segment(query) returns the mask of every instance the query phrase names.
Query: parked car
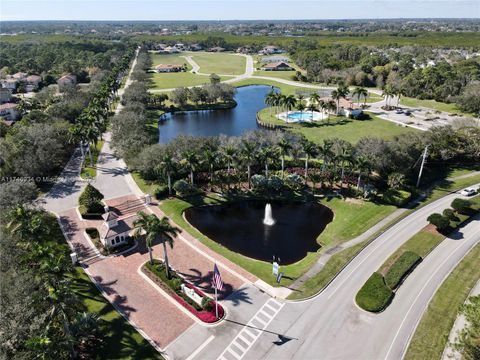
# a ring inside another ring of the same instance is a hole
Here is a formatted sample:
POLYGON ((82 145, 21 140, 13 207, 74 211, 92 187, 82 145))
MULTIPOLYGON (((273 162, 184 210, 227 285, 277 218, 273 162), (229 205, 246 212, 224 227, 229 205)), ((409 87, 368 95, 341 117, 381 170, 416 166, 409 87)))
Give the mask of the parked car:
POLYGON ((397 114, 402 114, 404 111, 402 109, 398 109, 394 112, 397 114))
POLYGON ((407 110, 404 112, 404 115, 409 116, 411 115, 411 111, 407 110))
POLYGON ((467 189, 463 189, 460 193, 461 195, 466 196, 472 196, 476 194, 476 193, 475 189, 471 188, 465 188, 467 189))

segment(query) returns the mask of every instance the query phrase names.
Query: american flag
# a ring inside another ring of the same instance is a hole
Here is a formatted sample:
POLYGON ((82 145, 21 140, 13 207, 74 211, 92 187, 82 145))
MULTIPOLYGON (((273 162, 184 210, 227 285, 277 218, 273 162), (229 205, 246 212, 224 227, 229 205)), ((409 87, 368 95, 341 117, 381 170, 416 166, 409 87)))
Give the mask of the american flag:
POLYGON ((212 286, 218 290, 222 290, 223 288, 223 282, 217 266, 218 265, 214 264, 214 272, 212 282, 212 286))

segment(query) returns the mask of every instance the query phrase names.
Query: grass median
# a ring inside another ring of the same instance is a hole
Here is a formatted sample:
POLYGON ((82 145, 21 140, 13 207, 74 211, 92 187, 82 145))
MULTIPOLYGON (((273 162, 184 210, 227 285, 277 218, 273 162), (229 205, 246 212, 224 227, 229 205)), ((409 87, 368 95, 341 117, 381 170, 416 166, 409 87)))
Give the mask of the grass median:
POLYGON ((96 178, 96 170, 98 157, 104 144, 104 140, 98 140, 95 146, 90 145, 90 150, 92 154, 93 166, 91 166, 90 157, 90 153, 86 152, 80 175, 82 179, 92 178, 96 178))

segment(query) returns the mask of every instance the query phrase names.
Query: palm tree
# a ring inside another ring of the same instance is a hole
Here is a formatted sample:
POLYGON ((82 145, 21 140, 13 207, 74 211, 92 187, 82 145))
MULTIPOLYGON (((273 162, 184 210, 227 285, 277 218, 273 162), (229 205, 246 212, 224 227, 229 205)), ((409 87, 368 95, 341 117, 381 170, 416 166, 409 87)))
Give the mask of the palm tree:
POLYGON ((294 95, 288 95, 283 98, 282 104, 287 110, 287 117, 288 119, 289 112, 294 108, 297 103, 297 101, 294 95))
POLYGON ((230 171, 231 165, 232 165, 235 158, 236 152, 236 148, 231 145, 226 145, 222 150, 222 154, 227 163, 227 172, 230 173, 230 171))
POLYGON ((276 98, 276 94, 275 91, 272 90, 272 91, 268 93, 265 97, 265 104, 269 106, 270 108, 270 115, 272 115, 271 110, 275 103, 276 98))
POLYGON ((332 91, 331 96, 336 102, 336 113, 338 116, 340 105, 340 101, 342 98, 345 99, 349 92, 348 88, 345 86, 343 85, 339 85, 337 89, 332 91))
POLYGON ((252 166, 256 156, 256 148, 254 143, 244 140, 242 142, 242 147, 241 151, 243 160, 247 165, 248 187, 251 188, 251 166, 252 166))
POLYGON ((161 158, 161 161, 159 165, 156 170, 162 172, 166 175, 167 179, 167 182, 169 190, 169 195, 173 194, 172 193, 172 186, 171 177, 173 173, 176 169, 176 163, 172 155, 168 153, 161 158))
POLYGON ((313 121, 313 112, 318 110, 315 104, 314 103, 310 103, 307 108, 310 112, 311 110, 311 121, 313 121))
POLYGON ((298 101, 296 105, 296 109, 300 111, 302 115, 306 107, 303 101, 298 101))
POLYGON ((180 231, 180 229, 170 224, 168 218, 164 216, 160 219, 154 214, 147 215, 142 210, 137 214, 138 217, 133 224, 135 226, 134 237, 138 238, 143 233, 145 233, 146 244, 149 252, 150 264, 153 264, 153 260, 152 247, 155 241, 158 241, 162 244, 164 252, 164 260, 167 278, 170 278, 169 269, 169 264, 166 244, 168 243, 171 249, 172 247, 173 249, 174 239, 180 231))
POLYGON ((206 148, 203 152, 202 156, 203 160, 203 161, 207 166, 209 169, 210 178, 210 182, 213 182, 213 169, 215 164, 217 160, 217 155, 215 151, 210 148, 206 148))
POLYGON ((192 186, 194 183, 194 172, 198 163, 198 158, 195 152, 191 150, 187 150, 182 153, 183 158, 189 167, 190 171, 190 179, 192 186))
POLYGON ((291 150, 292 146, 291 142, 285 137, 282 137, 278 143, 277 144, 281 157, 281 164, 282 178, 284 178, 284 170, 285 160, 285 156, 289 155, 289 151, 291 150))
POLYGON ((394 90, 391 85, 386 85, 383 90, 383 94, 382 94, 385 98, 386 107, 387 106, 389 106, 389 102, 390 98, 394 96, 394 90))
POLYGON ((283 94, 279 93, 275 93, 274 97, 273 98, 273 104, 276 108, 276 112, 278 112, 278 108, 282 106, 285 96, 283 94))
POLYGON ((362 156, 361 156, 356 159, 355 165, 358 172, 357 187, 357 189, 359 189, 361 180, 361 177, 364 172, 367 172, 367 176, 368 174, 368 170, 370 169, 370 165, 368 160, 366 157, 362 156))
POLYGON ((319 105, 319 103, 321 99, 320 95, 316 92, 315 92, 310 95, 310 104, 319 105))
POLYGON ((317 154, 317 148, 316 144, 308 140, 304 140, 302 143, 302 148, 305 155, 305 181, 307 181, 308 173, 309 159, 317 154))
POLYGON ((322 157, 323 164, 322 165, 322 170, 325 170, 325 168, 328 164, 329 159, 333 156, 332 148, 332 144, 330 141, 324 140, 323 145, 318 146, 318 151, 322 157))
POLYGON ((264 161, 265 167, 265 177, 268 178, 268 166, 271 160, 275 159, 277 155, 276 153, 276 149, 272 147, 268 146, 266 146, 261 149, 259 153, 259 157, 264 161))
POLYGON ((356 87, 352 92, 352 96, 356 96, 358 101, 360 101, 360 98, 363 97, 364 99, 364 106, 366 105, 366 101, 368 96, 368 90, 363 87, 356 87))

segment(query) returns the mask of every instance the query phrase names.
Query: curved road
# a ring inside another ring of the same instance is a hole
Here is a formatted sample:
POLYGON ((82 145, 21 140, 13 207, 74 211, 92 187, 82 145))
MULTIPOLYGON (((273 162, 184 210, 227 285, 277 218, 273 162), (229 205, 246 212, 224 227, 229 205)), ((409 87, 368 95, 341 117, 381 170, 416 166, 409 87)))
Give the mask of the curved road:
MULTIPOLYGON (((363 311, 354 302, 355 295, 365 282, 396 249, 427 224, 426 218, 433 212, 442 212, 458 194, 449 194, 443 198, 421 208, 395 225, 379 237, 360 253, 321 294, 310 300, 297 303, 287 303, 258 339, 248 349, 243 355, 245 359, 395 359, 401 359, 408 345, 409 340, 432 296, 445 278, 472 247, 480 242, 480 215, 439 245, 418 267, 399 289, 391 305, 382 314, 374 314, 363 311)), ((213 341, 195 359, 216 358, 224 351, 226 344, 220 344, 213 341)))

